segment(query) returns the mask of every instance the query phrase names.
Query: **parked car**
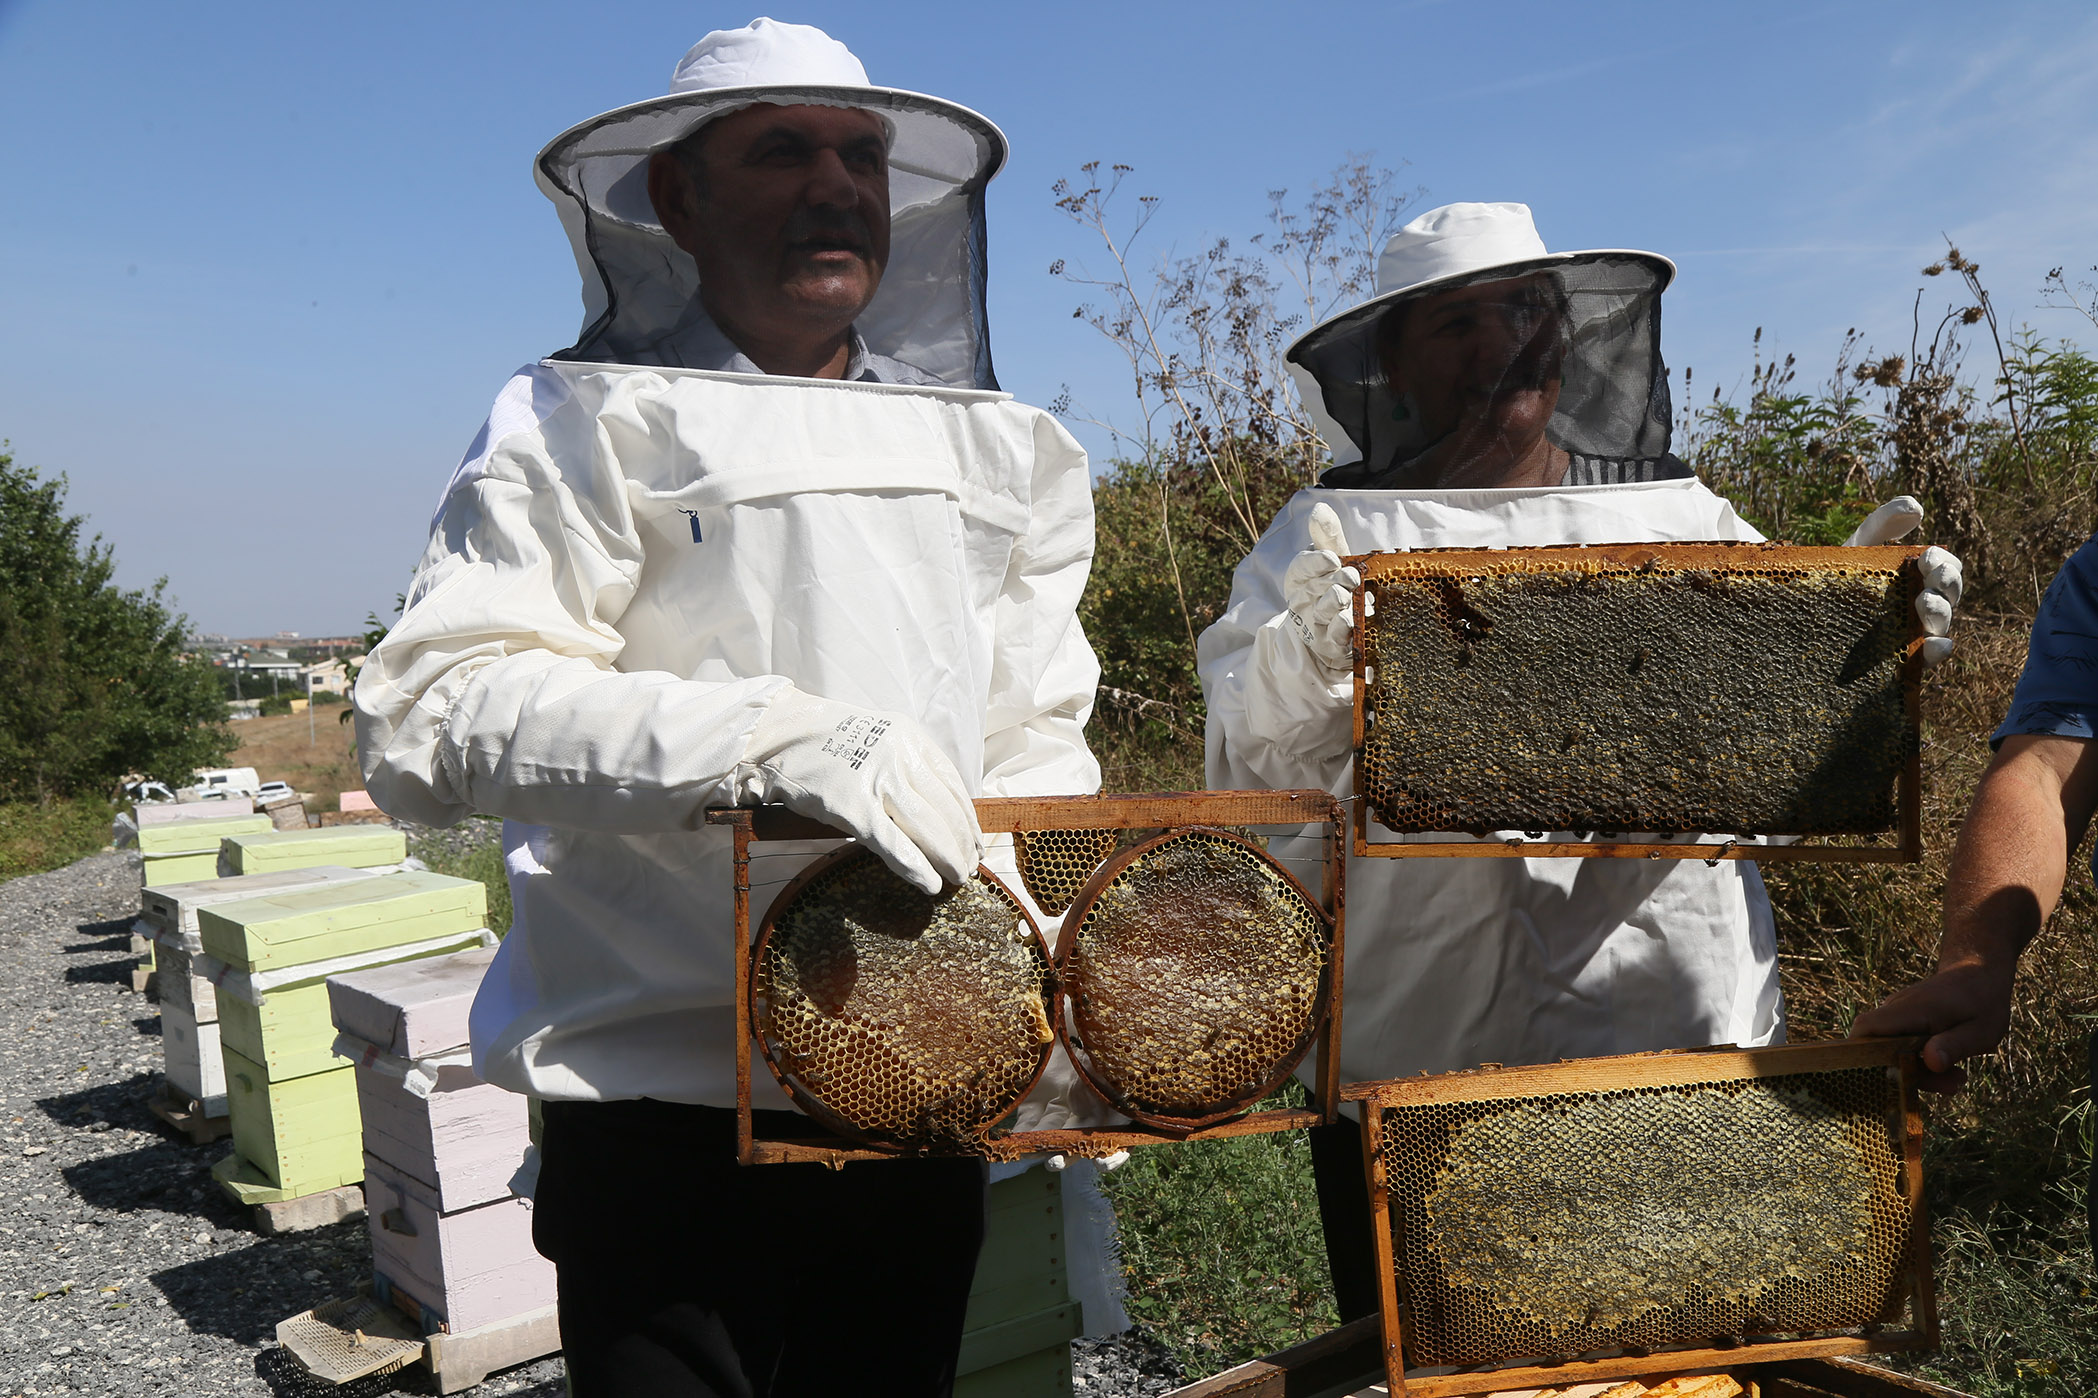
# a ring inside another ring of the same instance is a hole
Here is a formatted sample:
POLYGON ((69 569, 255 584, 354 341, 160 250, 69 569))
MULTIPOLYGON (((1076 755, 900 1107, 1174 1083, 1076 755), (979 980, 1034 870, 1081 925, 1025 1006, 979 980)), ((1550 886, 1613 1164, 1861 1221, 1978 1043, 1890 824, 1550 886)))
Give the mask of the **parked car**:
POLYGON ((125 782, 123 789, 124 797, 135 804, 148 803, 173 803, 178 799, 173 791, 159 781, 141 780, 125 782))
POLYGON ((254 799, 257 806, 265 806, 280 799, 296 797, 297 793, 288 783, 278 780, 273 780, 261 783, 254 799))
POLYGON ((223 799, 236 796, 256 796, 261 784, 253 766, 236 768, 204 769, 196 772, 191 786, 183 788, 180 794, 184 799, 223 799))

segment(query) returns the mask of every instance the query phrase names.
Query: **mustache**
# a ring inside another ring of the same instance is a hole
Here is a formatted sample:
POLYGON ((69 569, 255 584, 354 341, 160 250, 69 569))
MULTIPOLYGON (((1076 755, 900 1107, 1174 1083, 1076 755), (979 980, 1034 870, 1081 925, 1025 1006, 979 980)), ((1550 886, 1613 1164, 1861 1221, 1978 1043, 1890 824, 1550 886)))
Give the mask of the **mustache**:
POLYGON ((857 211, 804 208, 796 211, 785 228, 785 241, 789 247, 843 248, 869 255, 875 250, 871 228, 864 216, 857 211))

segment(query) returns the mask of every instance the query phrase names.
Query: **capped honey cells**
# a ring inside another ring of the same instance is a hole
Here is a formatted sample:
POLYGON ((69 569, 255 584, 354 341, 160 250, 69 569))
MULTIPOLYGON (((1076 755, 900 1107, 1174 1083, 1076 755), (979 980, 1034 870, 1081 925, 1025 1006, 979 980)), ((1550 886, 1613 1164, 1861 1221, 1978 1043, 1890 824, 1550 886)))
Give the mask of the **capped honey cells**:
POLYGON ((805 871, 767 919, 754 965, 753 1016, 763 1051, 781 1081, 811 1115, 853 1138, 902 1150, 975 1153, 1038 1077, 1051 1045, 1049 956, 1039 934, 1013 895, 987 872, 940 896, 928 896, 902 880, 871 854, 853 847, 805 871))
POLYGON ((1194 1124, 1244 1109, 1280 1082, 1308 1046, 1325 1012, 1331 933, 1325 914, 1294 879, 1250 843, 1221 832, 1194 827, 1134 847, 1105 866, 1065 919, 1060 967, 1076 1061, 1090 1083, 1121 1111, 1152 1124, 1194 1124))
POLYGON ((1377 555, 1365 566, 1366 621, 1359 640, 1367 675, 1357 784, 1377 822, 1399 832, 1531 831, 1871 835, 1896 827, 1896 780, 1919 743, 1904 691, 1907 645, 1916 631, 1907 551, 1724 544, 1377 555))
POLYGON ((1897 1091, 1884 1068, 1482 1102, 1449 1102, 1386 1108, 1379 1142, 1392 1200, 1399 1288, 1409 1306, 1411 1364, 1466 1364, 1706 1341, 1731 1336, 1839 1332, 1900 1319, 1906 1302, 1907 1251, 1912 1222, 1903 1185, 1897 1091))

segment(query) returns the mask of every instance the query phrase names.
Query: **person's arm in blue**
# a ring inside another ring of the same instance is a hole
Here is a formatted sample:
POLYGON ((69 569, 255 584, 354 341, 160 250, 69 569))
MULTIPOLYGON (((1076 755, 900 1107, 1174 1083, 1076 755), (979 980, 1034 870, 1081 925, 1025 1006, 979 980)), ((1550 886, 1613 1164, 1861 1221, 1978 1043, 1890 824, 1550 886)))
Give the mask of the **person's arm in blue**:
POLYGON ((1925 1035, 1923 1087, 1948 1092, 1965 1083, 1961 1060, 1993 1050, 2009 1028, 2013 982, 2019 956, 2053 913, 2068 878, 2071 857, 2098 807, 2098 540, 2087 544, 2065 564, 2043 600, 2009 715, 1992 737, 1998 746, 1963 823, 1948 875, 1937 969, 1930 977, 1897 992, 1853 1023, 1851 1035, 1925 1035))

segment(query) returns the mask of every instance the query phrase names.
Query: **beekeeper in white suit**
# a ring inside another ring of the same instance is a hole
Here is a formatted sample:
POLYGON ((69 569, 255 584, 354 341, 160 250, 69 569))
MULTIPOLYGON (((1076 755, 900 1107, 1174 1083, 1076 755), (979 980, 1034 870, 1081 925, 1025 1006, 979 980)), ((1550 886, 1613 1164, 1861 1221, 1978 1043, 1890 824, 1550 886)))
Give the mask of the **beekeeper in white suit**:
MULTIPOLYGON (((1394 235, 1380 257, 1375 297, 1313 328, 1287 351, 1307 403, 1337 464, 1285 506, 1237 571, 1228 612, 1199 639, 1200 670, 1208 700, 1207 775, 1212 788, 1315 787, 1351 794, 1351 624, 1356 575, 1340 555, 1385 550, 1761 538, 1668 451, 1671 413, 1659 343, 1659 298, 1675 269, 1665 257, 1622 250, 1548 254, 1523 204, 1455 204, 1426 213, 1394 235)), ((1371 858, 1348 866, 1348 958, 1341 1077, 1348 1081, 1726 1042, 1760 1046, 1784 1037, 1770 904, 1752 862, 1371 858)), ((1359 1134, 1349 1121, 1312 1133, 1328 1246, 1342 1318, 1372 1313, 1377 1300, 1359 1134)), ((1959 587, 1958 561, 1935 549, 1920 609, 1932 634, 1943 637, 1959 587)), ((1887 542, 1914 529, 1922 513, 1906 496, 1874 512, 1849 542, 1887 542)), ((1315 860, 1314 842, 1284 837, 1274 847, 1286 860, 1315 860)), ((1941 659, 1950 639, 1928 642, 1930 659, 1941 659)))
MULTIPOLYGON (((576 1394, 947 1393, 984 1219, 985 1167, 969 1160, 740 1168, 733 1160, 734 1043, 729 836, 701 822, 708 807, 775 801, 849 831, 926 890, 967 877, 985 851, 970 797, 1095 791, 1099 772, 1082 739, 1098 671, 1075 614, 1093 548, 1086 458, 1050 416, 996 393, 985 319, 984 192, 1007 147, 987 119, 943 100, 870 85, 856 57, 817 29, 763 20, 705 37, 678 65, 669 92, 568 129, 538 155, 538 181, 560 211, 583 274, 587 315, 580 342, 512 378, 446 492, 402 618, 372 655, 356 688, 359 750, 374 799, 388 812, 441 827, 472 813, 502 815, 516 919, 472 1012, 476 1064, 490 1081, 546 1100, 534 1238, 558 1266, 563 1344, 576 1394)), ((766 847, 752 913, 822 845, 766 847)), ((760 1134, 811 1133, 760 1069, 760 1134)))

